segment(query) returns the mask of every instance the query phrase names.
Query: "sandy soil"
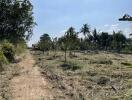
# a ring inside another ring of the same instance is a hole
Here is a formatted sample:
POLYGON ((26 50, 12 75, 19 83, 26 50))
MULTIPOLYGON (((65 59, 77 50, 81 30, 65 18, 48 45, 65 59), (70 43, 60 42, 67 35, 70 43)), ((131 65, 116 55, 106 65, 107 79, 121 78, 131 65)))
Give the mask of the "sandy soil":
POLYGON ((11 99, 16 100, 47 100, 52 99, 51 90, 49 87, 50 87, 50 85, 46 79, 47 78, 42 77, 40 73, 39 68, 38 66, 33 66, 35 65, 35 61, 32 56, 28 51, 22 61, 17 64, 18 68, 19 66, 21 70, 20 69, 20 74, 12 79, 10 84, 12 96, 13 98, 11 99))

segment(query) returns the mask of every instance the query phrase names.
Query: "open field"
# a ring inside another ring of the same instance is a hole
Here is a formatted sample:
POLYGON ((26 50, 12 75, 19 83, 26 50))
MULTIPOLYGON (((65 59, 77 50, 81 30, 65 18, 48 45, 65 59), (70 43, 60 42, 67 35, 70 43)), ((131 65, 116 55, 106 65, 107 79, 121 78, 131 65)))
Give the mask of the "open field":
POLYGON ((132 22, 132 16, 130 12, 132 11, 132 0, 62 0, 43 0, 1 0, 0 3, 0 100, 132 100, 132 22))
POLYGON ((67 98, 69 98, 69 100, 131 100, 132 98, 132 55, 121 54, 104 52, 96 52, 84 53, 76 52, 74 56, 71 57, 67 56, 68 61, 66 62, 68 63, 64 63, 64 53, 62 52, 57 52, 57 54, 55 58, 54 56, 54 52, 51 51, 48 53, 43 54, 42 52, 38 51, 31 51, 34 56, 36 61, 36 65, 37 65, 41 68, 40 70, 42 75, 48 79, 53 85, 53 87, 51 87, 57 91, 53 94, 56 98, 56 100, 61 100, 67 98))

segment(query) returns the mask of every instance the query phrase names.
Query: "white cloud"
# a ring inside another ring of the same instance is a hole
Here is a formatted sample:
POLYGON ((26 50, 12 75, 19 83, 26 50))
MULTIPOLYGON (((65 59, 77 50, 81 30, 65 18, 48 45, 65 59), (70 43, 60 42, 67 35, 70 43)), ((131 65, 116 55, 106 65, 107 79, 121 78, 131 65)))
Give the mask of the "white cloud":
POLYGON ((111 27, 118 27, 120 25, 118 24, 115 24, 111 25, 111 27))
POLYGON ((66 29, 63 30, 59 32, 58 33, 56 37, 58 37, 58 38, 65 35, 66 29))
POLYGON ((118 31, 122 29, 120 29, 118 24, 114 24, 110 26, 108 30, 108 32, 112 33, 114 31, 118 31))
POLYGON ((130 35, 132 32, 132 28, 130 27, 127 28, 126 29, 125 27, 124 32, 127 37, 129 37, 129 33, 130 35))
POLYGON ((81 33, 77 36, 80 38, 84 38, 86 37, 82 34, 84 33, 81 33))
POLYGON ((105 24, 104 27, 104 31, 111 33, 113 33, 113 31, 119 31, 120 30, 119 25, 120 24, 116 24, 108 25, 110 24, 105 24))
POLYGON ((117 23, 118 24, 114 24, 110 25, 108 24, 104 25, 104 30, 102 31, 110 32, 108 33, 112 34, 114 30, 116 33, 117 31, 121 31, 119 30, 123 31, 124 35, 126 35, 128 37, 131 32, 132 34, 132 27, 124 26, 121 25, 117 23))

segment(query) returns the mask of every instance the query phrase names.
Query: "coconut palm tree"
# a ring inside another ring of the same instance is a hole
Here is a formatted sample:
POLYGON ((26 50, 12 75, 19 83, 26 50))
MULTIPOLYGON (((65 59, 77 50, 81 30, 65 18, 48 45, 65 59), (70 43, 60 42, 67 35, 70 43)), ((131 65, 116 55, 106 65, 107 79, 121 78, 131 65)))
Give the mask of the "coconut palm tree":
POLYGON ((85 38, 90 35, 90 26, 88 24, 84 24, 83 27, 82 27, 80 32, 84 34, 83 35, 85 36, 85 38))

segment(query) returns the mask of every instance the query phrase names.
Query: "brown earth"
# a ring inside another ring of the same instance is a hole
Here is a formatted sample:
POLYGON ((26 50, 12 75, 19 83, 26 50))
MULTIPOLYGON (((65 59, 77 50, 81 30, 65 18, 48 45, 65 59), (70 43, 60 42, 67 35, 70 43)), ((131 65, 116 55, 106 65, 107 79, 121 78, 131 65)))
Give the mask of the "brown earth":
POLYGON ((28 51, 22 61, 17 64, 18 67, 20 67, 20 71, 19 75, 18 75, 11 80, 10 86, 12 95, 12 99, 15 100, 49 100, 50 98, 50 100, 54 97, 50 94, 52 94, 50 86, 51 85, 47 80, 46 78, 42 77, 38 66, 34 66, 35 64, 35 60, 34 60, 32 55, 31 55, 28 51))

